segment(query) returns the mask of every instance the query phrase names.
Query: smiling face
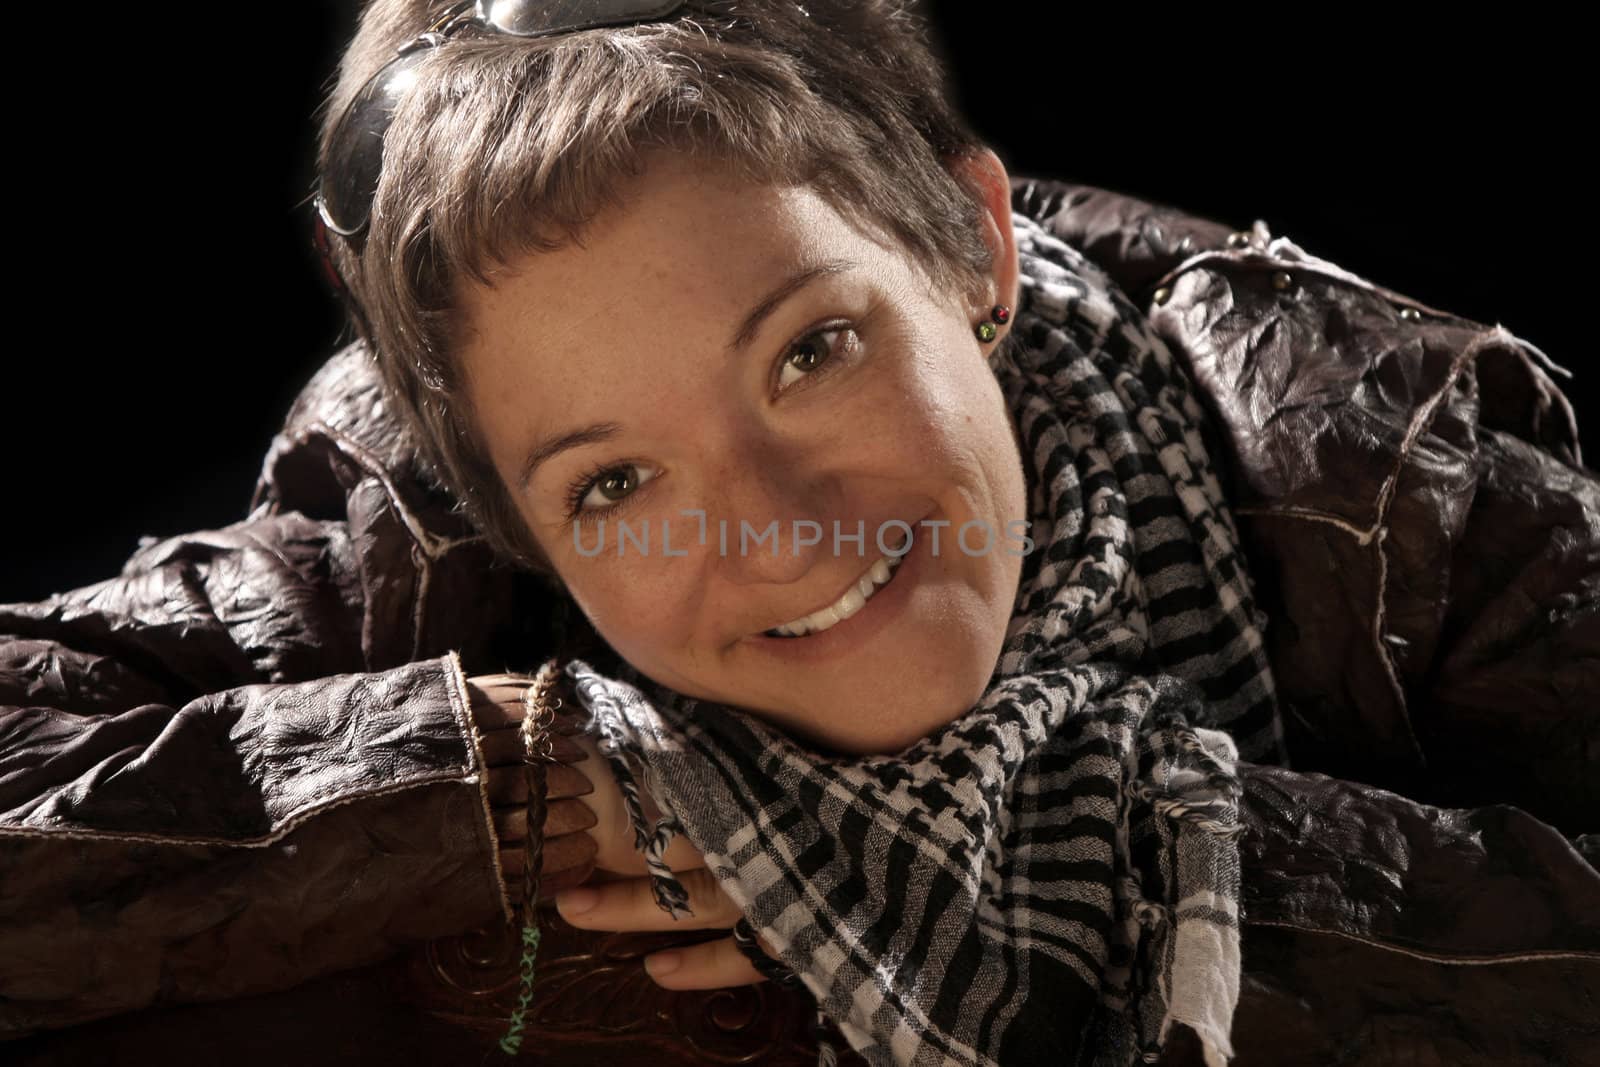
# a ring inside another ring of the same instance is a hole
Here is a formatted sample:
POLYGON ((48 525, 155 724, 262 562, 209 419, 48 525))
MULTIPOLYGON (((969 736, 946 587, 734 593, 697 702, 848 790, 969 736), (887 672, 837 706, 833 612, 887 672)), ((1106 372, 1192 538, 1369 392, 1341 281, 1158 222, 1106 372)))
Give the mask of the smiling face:
POLYGON ((459 361, 489 454, 528 525, 578 606, 613 649, 644 674, 684 694, 738 706, 813 744, 847 753, 893 753, 964 713, 979 699, 996 663, 1019 584, 1026 487, 1012 423, 974 326, 994 303, 1016 304, 1016 264, 1004 167, 988 153, 966 165, 985 191, 985 225, 996 259, 988 293, 936 294, 903 255, 854 228, 808 187, 748 186, 720 168, 663 155, 584 231, 582 243, 519 258, 495 273, 493 285, 462 288, 459 361), (912 548, 892 571, 875 563, 902 535, 913 528, 912 548), (803 618, 812 633, 777 637, 775 628, 803 618))

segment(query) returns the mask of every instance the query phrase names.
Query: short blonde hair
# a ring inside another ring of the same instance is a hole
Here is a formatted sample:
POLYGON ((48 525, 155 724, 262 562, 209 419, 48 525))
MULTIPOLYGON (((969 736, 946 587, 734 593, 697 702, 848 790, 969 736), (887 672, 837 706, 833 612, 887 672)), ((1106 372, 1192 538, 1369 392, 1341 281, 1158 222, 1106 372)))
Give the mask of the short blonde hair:
MULTIPOLYGON (((334 236, 332 254, 354 303, 353 325, 377 364, 395 412, 428 476, 445 489, 497 553, 550 579, 556 578, 488 456, 451 353, 459 285, 518 255, 561 248, 616 197, 618 182, 639 173, 649 152, 665 147, 729 165, 754 182, 807 183, 845 218, 901 247, 931 284, 950 292, 977 292, 992 265, 976 200, 943 164, 980 146, 946 96, 943 72, 927 39, 928 27, 907 0, 691 0, 669 21, 534 38, 468 33, 430 51, 386 134, 383 171, 360 253, 334 236)), ((319 163, 326 165, 332 128, 363 83, 451 4, 439 0, 373 0, 364 11, 323 114, 319 163)))

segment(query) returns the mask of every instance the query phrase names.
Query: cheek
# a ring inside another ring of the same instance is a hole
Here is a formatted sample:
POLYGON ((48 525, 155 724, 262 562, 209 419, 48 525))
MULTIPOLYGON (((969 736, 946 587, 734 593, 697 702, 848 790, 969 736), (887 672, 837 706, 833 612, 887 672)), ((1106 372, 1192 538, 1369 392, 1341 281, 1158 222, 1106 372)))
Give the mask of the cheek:
POLYGON ((918 373, 902 383, 899 424, 911 451, 932 463, 993 466, 998 445, 1014 452, 1014 437, 999 386, 988 367, 963 353, 956 356, 946 354, 923 361, 918 373))
MULTIPOLYGON (((671 565, 689 562, 678 558, 664 560, 655 556, 617 559, 610 529, 603 556, 566 565, 562 576, 570 595, 597 631, 617 653, 641 668, 671 661, 674 651, 683 649, 687 638, 682 620, 694 617, 696 591, 683 580, 691 568, 671 565)), ((634 546, 630 543, 626 551, 634 553, 634 546)), ((659 548, 652 542, 652 552, 659 548)))

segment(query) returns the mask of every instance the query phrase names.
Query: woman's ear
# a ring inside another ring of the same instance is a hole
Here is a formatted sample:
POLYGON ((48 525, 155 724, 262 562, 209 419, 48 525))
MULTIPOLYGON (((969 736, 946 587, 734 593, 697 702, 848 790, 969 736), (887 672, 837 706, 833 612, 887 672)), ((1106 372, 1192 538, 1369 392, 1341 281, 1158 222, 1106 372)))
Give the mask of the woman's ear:
MULTIPOLYGON (((974 294, 974 322, 986 320, 993 305, 1002 304, 1013 310, 1017 307, 1019 278, 1018 252, 1012 222, 1010 178, 1004 164, 990 148, 983 146, 967 154, 946 157, 946 166, 979 207, 983 238, 993 254, 989 291, 985 294, 974 294)), ((1002 324, 999 331, 1002 336, 1008 327, 1002 324)))

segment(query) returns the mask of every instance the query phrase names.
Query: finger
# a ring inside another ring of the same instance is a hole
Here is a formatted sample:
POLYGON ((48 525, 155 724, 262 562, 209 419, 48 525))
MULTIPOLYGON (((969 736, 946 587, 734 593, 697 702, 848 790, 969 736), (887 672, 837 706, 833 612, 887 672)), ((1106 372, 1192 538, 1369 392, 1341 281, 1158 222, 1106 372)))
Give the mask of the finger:
MULTIPOLYGON (((477 676, 469 680, 468 687, 481 729, 519 724, 524 716, 526 691, 536 680, 530 676, 512 673, 477 676)), ((584 732, 589 716, 558 681, 551 694, 551 701, 555 715, 552 728, 556 733, 568 735, 584 732)))
POLYGON ((484 731, 480 736, 485 761, 488 766, 499 766, 524 762, 524 744, 520 730, 509 730, 484 731))
POLYGON ((579 707, 575 707, 569 702, 564 702, 562 710, 558 708, 552 728, 555 733, 562 735, 584 735, 590 728, 590 717, 588 712, 579 707))
POLYGON ((546 808, 546 816, 543 826, 543 833, 548 837, 555 837, 586 830, 596 825, 596 819, 591 809, 579 798, 570 798, 548 802, 546 808))
MULTIPOLYGON (((539 901, 551 901, 557 894, 580 885, 593 875, 594 843, 586 834, 578 833, 547 840, 543 848, 538 896, 539 901)), ((522 847, 501 848, 499 853, 503 878, 511 889, 514 899, 520 899, 521 881, 526 863, 526 854, 522 847)))
POLYGON ((494 806, 510 806, 518 804, 526 804, 529 793, 527 774, 520 768, 512 766, 502 766, 493 769, 485 775, 487 792, 490 804, 494 806))
POLYGON ((676 990, 702 990, 756 984, 767 980, 740 951, 732 937, 728 937, 651 954, 644 959, 645 970, 656 983, 664 988, 676 990))
POLYGON ((593 874, 595 849, 594 842, 587 834, 579 833, 551 839, 545 841, 541 871, 540 899, 549 900, 562 891, 577 887, 593 874))
POLYGON ((508 702, 494 699, 485 694, 473 696, 473 713, 475 721, 481 731, 491 731, 519 725, 524 717, 520 700, 508 702))
POLYGON ((533 679, 514 675, 476 676, 468 682, 468 691, 474 705, 475 716, 481 724, 494 725, 520 721, 524 714, 524 697, 533 679))
MULTIPOLYGON (((600 847, 596 867, 616 873, 635 877, 647 874, 648 869, 643 852, 637 847, 637 838, 619 787, 604 756, 597 756, 574 765, 592 784, 592 791, 579 796, 596 812, 597 826, 592 832, 600 847)), ((669 840, 662 859, 673 871, 704 868, 704 855, 681 833, 677 833, 669 840)), ((663 814, 645 789, 638 793, 647 827, 653 827, 663 814)), ((581 738, 586 750, 595 751, 592 738, 581 738)))
POLYGON ((592 792, 594 787, 590 779, 579 770, 565 764, 553 764, 546 767, 546 797, 551 800, 583 796, 592 792))
POLYGON ((488 686, 519 683, 524 684, 530 684, 534 681, 534 677, 516 672, 499 672, 472 676, 469 680, 471 684, 482 686, 488 686))
POLYGON ((676 919, 657 905, 649 878, 631 878, 603 884, 587 884, 557 899, 558 912, 572 925, 582 929, 628 931, 654 931, 731 928, 742 915, 722 890, 712 874, 703 868, 675 872, 688 897, 690 915, 676 919))
POLYGON ((491 816, 497 839, 502 842, 511 841, 520 841, 526 839, 526 808, 522 806, 507 808, 491 809, 491 816))
MULTIPOLYGON (((566 867, 542 874, 538 894, 538 900, 548 905, 553 903, 554 898, 561 893, 579 886, 592 874, 592 864, 572 867, 566 867)), ((581 839, 584 835, 574 835, 574 840, 581 839)))
MULTIPOLYGON (((560 764, 546 766, 546 799, 551 800, 581 796, 591 793, 595 787, 589 778, 574 768, 560 764)), ((517 804, 525 804, 528 798, 528 786, 526 774, 512 770, 507 773, 493 773, 488 776, 488 792, 491 805, 506 806, 517 804)))
POLYGON ((526 853, 520 844, 509 846, 503 843, 498 851, 498 856, 502 875, 508 882, 521 877, 526 864, 526 853))
MULTIPOLYGON (((486 765, 492 767, 521 763, 524 759, 524 745, 520 729, 499 729, 479 732, 486 765)), ((547 739, 554 759, 563 764, 577 763, 588 759, 585 750, 569 738, 558 735, 550 735, 547 739)))
MULTIPOLYGON (((569 798, 548 803, 543 828, 546 837, 555 837, 589 829, 595 825, 596 819, 591 809, 578 798, 569 798)), ((491 808, 491 816, 498 837, 502 840, 521 840, 527 837, 527 809, 524 804, 501 808, 491 808)))
MULTIPOLYGON (((608 809, 591 795, 584 795, 575 799, 587 804, 593 803, 592 809, 596 815, 596 826, 590 832, 595 835, 600 846, 596 861, 597 867, 632 879, 648 875, 649 869, 643 852, 636 847, 635 836, 627 821, 626 811, 619 807, 608 809), (620 821, 620 825, 607 833, 601 822, 609 816, 620 821)), ((673 835, 662 855, 663 863, 676 874, 705 868, 705 857, 682 833, 673 835)))

